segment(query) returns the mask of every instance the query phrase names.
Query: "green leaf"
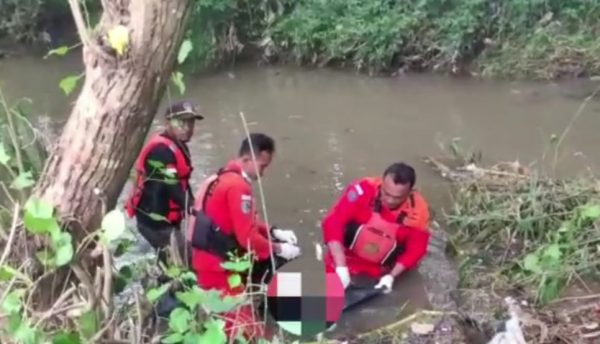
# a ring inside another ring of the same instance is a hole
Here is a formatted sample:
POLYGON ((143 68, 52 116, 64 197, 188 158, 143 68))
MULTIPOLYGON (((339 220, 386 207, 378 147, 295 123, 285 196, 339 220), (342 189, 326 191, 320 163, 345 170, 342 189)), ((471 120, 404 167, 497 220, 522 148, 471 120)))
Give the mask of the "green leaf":
POLYGON ((44 57, 44 59, 47 59, 49 56, 54 55, 63 56, 67 54, 69 50, 70 50, 68 46, 62 46, 57 48, 56 48, 49 51, 44 57))
POLYGON ((207 344, 224 344, 228 341, 224 331, 225 322, 222 320, 210 320, 204 324, 206 331, 202 335, 202 340, 198 343, 207 344))
POLYGON ((191 281, 196 282, 197 280, 196 274, 192 272, 188 271, 187 271, 180 276, 181 280, 186 281, 191 281))
POLYGON ((596 220, 596 219, 600 218, 600 205, 593 205, 589 204, 589 205, 584 206, 581 211, 581 216, 586 219, 596 220))
POLYGON ((23 172, 18 175, 12 182, 10 187, 13 189, 22 190, 31 186, 35 184, 31 171, 26 171, 28 172, 23 172))
POLYGON ((74 254, 72 242, 72 238, 70 234, 66 232, 62 232, 64 233, 60 233, 58 241, 55 242, 55 252, 56 260, 55 264, 59 267, 68 264, 71 260, 74 254))
POLYGON ((539 263, 539 259, 536 253, 529 253, 524 259, 524 269, 530 271, 538 273, 541 273, 541 269, 539 263))
POLYGON ((190 312, 183 308, 179 307, 171 312, 169 319, 169 328, 174 331, 179 333, 183 333, 189 329, 192 318, 190 312))
POLYGON ((554 260, 560 260, 562 254, 560 250, 560 248, 558 244, 553 244, 549 246, 544 250, 544 256, 552 258, 554 260))
POLYGON ((179 277, 181 275, 182 271, 178 266, 170 266, 167 270, 166 272, 167 276, 172 278, 175 279, 179 277))
POLYGON ((125 49, 128 45, 129 41, 129 33, 127 27, 122 25, 118 25, 108 31, 108 41, 111 47, 116 51, 118 55, 122 55, 125 51, 125 49))
POLYGON ((180 47, 177 59, 178 59, 178 63, 181 64, 185 61, 191 51, 192 51, 193 47, 191 40, 187 39, 182 42, 182 43, 180 47))
POLYGON ((228 312, 238 306, 242 301, 243 303, 243 298, 237 297, 228 296, 222 297, 218 291, 214 290, 210 290, 205 292, 203 303, 203 305, 209 312, 218 313, 228 312))
POLYGON ((80 74, 78 75, 74 75, 68 76, 64 78, 60 81, 59 86, 63 91, 65 95, 69 95, 74 89, 76 87, 79 80, 83 75, 84 74, 80 74))
POLYGON ((119 257, 126 253, 129 249, 131 247, 135 244, 135 242, 131 240, 127 239, 125 240, 120 240, 116 248, 114 253, 115 257, 119 257))
POLYGON ((24 223, 27 229, 34 234, 41 234, 46 233, 55 234, 60 232, 60 226, 54 216, 54 207, 49 203, 37 198, 30 198, 25 205, 24 223))
POLYGON ((161 287, 151 289, 147 292, 146 296, 151 303, 153 303, 159 299, 164 293, 168 291, 169 287, 169 284, 164 284, 160 286, 161 287))
POLYGON ((202 337, 199 333, 189 332, 185 335, 185 336, 183 340, 183 344, 195 344, 204 343, 202 337))
POLYGON ((151 213, 147 215, 153 220, 156 221, 168 221, 167 218, 159 214, 155 213, 151 213))
POLYGON ((185 85, 183 81, 183 74, 180 72, 178 71, 173 73, 171 77, 173 83, 178 87, 181 94, 184 94, 186 89, 185 85))
POLYGON ((244 261, 234 262, 227 262, 221 263, 221 267, 222 267, 226 270, 238 272, 244 272, 250 269, 252 265, 250 261, 246 260, 242 260, 244 261))
POLYGON ((26 202, 25 207, 25 211, 33 217, 39 219, 49 219, 53 218, 54 214, 54 207, 49 203, 37 198, 33 197, 26 202))
POLYGON ((165 169, 165 165, 163 162, 155 160, 150 159, 148 162, 150 166, 157 170, 161 170, 165 169))
POLYGON ((182 334, 180 333, 173 333, 168 336, 163 338, 161 342, 162 343, 166 344, 170 344, 181 343, 182 342, 184 338, 182 334))
POLYGON ((79 330, 83 338, 89 339, 96 334, 98 330, 97 325, 97 318, 96 314, 93 310, 89 310, 80 316, 78 323, 79 330))
POLYGON ((229 276, 228 281, 228 283, 231 288, 235 288, 241 285, 242 284, 242 280, 240 275, 236 273, 229 276))
POLYGON ((77 333, 73 332, 65 333, 67 332, 60 332, 59 334, 55 335, 52 339, 52 344, 81 344, 81 339, 79 335, 77 333))
POLYGON ((36 256, 41 263, 45 266, 55 266, 55 260, 56 262, 55 255, 51 252, 50 252, 46 249, 42 249, 36 253, 36 256))
POLYGON ((31 284, 32 282, 28 276, 20 272, 12 267, 8 265, 4 265, 0 266, 0 282, 7 282, 11 280, 12 278, 16 277, 26 282, 28 283, 26 284, 31 284))
POLYGON ((17 289, 10 292, 5 298, 3 302, 1 307, 3 311, 7 314, 15 314, 20 312, 22 308, 22 299, 25 293, 25 289, 17 289))
POLYGON ((0 164, 5 165, 9 162, 11 158, 6 151, 3 143, 0 140, 0 164))
POLYGON ((201 289, 196 286, 194 286, 191 290, 183 292, 176 292, 176 298, 185 304, 189 309, 194 310, 200 304, 202 303, 203 297, 204 295, 201 289))
POLYGON ((110 242, 117 239, 122 235, 126 228, 125 216, 124 216, 123 212, 117 209, 113 209, 113 210, 106 214, 103 218, 102 222, 101 227, 104 232, 104 236, 107 241, 110 242))

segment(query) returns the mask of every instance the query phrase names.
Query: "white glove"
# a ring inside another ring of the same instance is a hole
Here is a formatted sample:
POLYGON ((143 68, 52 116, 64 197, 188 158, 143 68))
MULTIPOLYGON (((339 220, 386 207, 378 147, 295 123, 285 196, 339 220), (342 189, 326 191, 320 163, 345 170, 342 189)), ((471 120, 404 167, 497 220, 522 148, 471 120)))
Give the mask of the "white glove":
POLYGON ((340 267, 336 267, 336 273, 339 277, 341 280, 342 284, 345 290, 347 288, 351 281, 348 267, 344 266, 338 266, 340 267))
POLYGON ((375 289, 385 288, 384 291, 385 294, 390 293, 392 290, 392 286, 394 281, 394 277, 388 274, 380 278, 379 282, 375 287, 375 289))
POLYGON ((281 241, 296 245, 298 240, 293 230, 275 229, 273 229, 272 234, 275 238, 281 241))
POLYGON ((279 253, 277 253, 277 255, 287 260, 291 260, 297 257, 301 254, 300 248, 299 247, 292 244, 286 243, 282 243, 278 245, 280 245, 281 249, 279 253))

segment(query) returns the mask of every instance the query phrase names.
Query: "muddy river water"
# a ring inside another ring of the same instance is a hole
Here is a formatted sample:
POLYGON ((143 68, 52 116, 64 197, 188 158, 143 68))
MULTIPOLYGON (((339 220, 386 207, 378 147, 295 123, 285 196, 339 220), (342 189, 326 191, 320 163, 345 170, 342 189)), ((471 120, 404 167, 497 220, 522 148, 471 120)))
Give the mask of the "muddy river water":
MULTIPOLYGON (((582 101, 597 86, 590 82, 548 83, 496 82, 419 75, 393 78, 372 78, 348 72, 277 67, 262 68, 246 65, 233 70, 186 78, 186 97, 200 103, 207 119, 198 125, 191 146, 195 168, 194 183, 216 170, 235 154, 244 134, 239 112, 243 112, 252 131, 262 131, 274 136, 278 154, 263 180, 270 223, 296 229, 305 255, 298 264, 305 272, 315 268, 313 243, 321 240, 318 223, 346 183, 365 175, 379 175, 389 163, 402 160, 413 165, 417 171, 417 184, 430 203, 437 221, 441 219, 441 208, 448 203, 447 185, 422 160, 423 156, 443 154, 439 145, 459 136, 468 147, 482 151, 485 160, 532 162, 547 168, 551 165, 543 161, 552 134, 561 134, 582 101)), ((38 57, 23 57, 0 60, 0 85, 9 98, 32 97, 37 114, 50 117, 59 128, 65 119, 72 99, 62 95, 57 83, 66 75, 82 71, 79 57, 43 60, 38 57)), ((432 257, 419 272, 412 273, 397 282, 396 288, 403 291, 378 300, 347 317, 339 324, 348 331, 360 331, 384 324, 416 308, 428 308, 436 289, 434 276, 442 276, 449 265, 433 241, 432 257)), ((600 164, 598 150, 600 122, 600 103, 592 101, 572 127, 562 145, 558 170, 561 175, 573 175, 590 168, 597 171, 600 164)), ((179 91, 172 86, 166 99, 180 99, 179 91)))

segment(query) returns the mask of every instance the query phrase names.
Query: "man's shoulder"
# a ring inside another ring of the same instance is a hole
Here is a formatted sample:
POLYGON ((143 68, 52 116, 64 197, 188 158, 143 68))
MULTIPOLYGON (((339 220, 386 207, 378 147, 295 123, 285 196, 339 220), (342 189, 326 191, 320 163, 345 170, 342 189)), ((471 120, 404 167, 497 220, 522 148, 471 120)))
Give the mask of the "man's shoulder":
POLYGON ((419 190, 413 190, 411 195, 412 195, 416 207, 423 206, 428 207, 428 203, 426 199, 423 195, 419 190))
POLYGON ((347 185, 346 192, 349 201, 353 202, 359 199, 371 198, 376 192, 376 179, 369 177, 362 177, 354 180, 347 185))

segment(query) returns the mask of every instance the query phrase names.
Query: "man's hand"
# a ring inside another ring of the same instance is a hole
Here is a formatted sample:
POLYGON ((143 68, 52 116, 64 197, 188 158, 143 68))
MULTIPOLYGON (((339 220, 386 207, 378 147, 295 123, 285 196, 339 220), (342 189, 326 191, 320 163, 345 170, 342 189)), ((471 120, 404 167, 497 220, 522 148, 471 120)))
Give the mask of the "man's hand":
POLYGON ((346 289, 350 283, 351 282, 349 270, 347 266, 338 266, 335 271, 341 280, 344 289, 346 289))
POLYGON ((291 260, 300 256, 301 252, 299 247, 292 244, 286 243, 280 243, 282 244, 277 244, 278 248, 275 251, 277 255, 287 260, 291 260))
POLYGON ((379 280, 379 282, 375 287, 375 289, 379 289, 383 288, 384 289, 384 293, 386 294, 391 293, 394 280, 394 278, 392 275, 386 274, 379 280))
POLYGON ((296 236, 293 230, 285 229, 274 228, 272 231, 272 235, 277 239, 281 241, 295 245, 296 245, 298 241, 296 236))

